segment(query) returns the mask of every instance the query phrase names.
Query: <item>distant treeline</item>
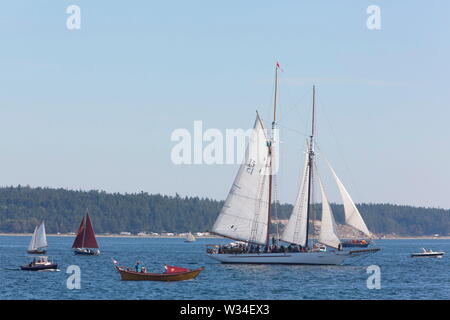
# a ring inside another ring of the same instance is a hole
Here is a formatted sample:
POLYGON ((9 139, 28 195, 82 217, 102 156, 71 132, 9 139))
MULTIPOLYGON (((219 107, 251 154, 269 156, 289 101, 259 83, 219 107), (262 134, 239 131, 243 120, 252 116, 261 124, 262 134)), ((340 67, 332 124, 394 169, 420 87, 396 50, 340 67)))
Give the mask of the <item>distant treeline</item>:
MULTIPOLYGON (((0 232, 11 233, 32 232, 34 228, 40 221, 45 220, 46 228, 48 233, 64 233, 76 231, 85 212, 89 210, 96 233, 118 233, 124 231, 135 233, 142 231, 153 232, 167 232, 208 231, 212 226, 224 202, 205 198, 193 197, 167 196, 156 194, 151 195, 146 193, 129 194, 109 193, 98 191, 75 191, 62 189, 36 188, 18 186, 0 188, 0 232)), ((430 208, 421 208, 388 204, 359 204, 358 206, 370 230, 375 233, 385 234, 410 235, 450 234, 450 210, 430 208)), ((292 209, 291 204, 276 204, 272 210, 278 219, 287 219, 292 209)), ((343 209, 342 205, 331 204, 338 223, 343 223, 343 209)), ((318 212, 317 218, 321 217, 318 212)))

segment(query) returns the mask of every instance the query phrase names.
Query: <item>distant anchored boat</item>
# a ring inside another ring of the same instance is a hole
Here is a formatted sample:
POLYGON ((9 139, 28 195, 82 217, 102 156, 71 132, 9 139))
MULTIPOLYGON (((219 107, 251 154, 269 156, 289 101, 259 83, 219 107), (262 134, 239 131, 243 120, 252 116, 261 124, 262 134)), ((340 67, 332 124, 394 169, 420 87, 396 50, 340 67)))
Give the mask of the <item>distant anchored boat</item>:
POLYGON ((445 252, 441 251, 437 251, 437 252, 430 249, 422 248, 422 252, 418 253, 415 253, 411 254, 411 257, 429 257, 438 258, 442 258, 445 252))
POLYGON ((90 218, 89 213, 85 213, 87 214, 83 218, 79 228, 76 238, 72 246, 74 249, 74 253, 78 255, 99 255, 100 253, 99 247, 97 243, 95 235, 90 218))
POLYGON ((185 242, 192 242, 196 241, 196 239, 191 232, 189 232, 186 237, 185 242))
POLYGON ((345 247, 367 247, 369 246, 371 242, 370 240, 360 239, 354 239, 350 240, 347 240, 342 242, 342 246, 345 247))
POLYGON ((38 226, 36 226, 27 250, 27 253, 32 254, 39 254, 41 255, 46 254, 46 248, 48 245, 47 243, 45 227, 44 222, 43 222, 38 226))

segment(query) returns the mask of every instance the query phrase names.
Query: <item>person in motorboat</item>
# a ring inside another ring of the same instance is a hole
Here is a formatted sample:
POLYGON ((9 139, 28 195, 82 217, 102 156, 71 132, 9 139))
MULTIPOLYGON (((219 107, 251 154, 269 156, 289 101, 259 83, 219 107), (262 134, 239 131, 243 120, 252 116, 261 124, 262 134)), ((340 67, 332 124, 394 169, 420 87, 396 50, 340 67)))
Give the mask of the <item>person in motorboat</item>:
POLYGON ((142 268, 139 261, 137 261, 135 267, 135 271, 137 272, 141 272, 142 268))

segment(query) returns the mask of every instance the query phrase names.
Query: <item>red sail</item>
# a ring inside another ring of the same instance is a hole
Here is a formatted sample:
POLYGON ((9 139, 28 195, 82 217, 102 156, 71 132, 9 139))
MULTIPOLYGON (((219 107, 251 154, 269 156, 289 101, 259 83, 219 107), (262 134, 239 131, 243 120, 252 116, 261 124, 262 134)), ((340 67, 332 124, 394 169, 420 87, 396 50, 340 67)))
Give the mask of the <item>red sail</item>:
POLYGON ((97 243, 89 214, 86 214, 86 220, 84 217, 83 219, 80 226, 77 237, 76 238, 73 244, 72 248, 99 248, 98 244, 97 243))
POLYGON ((82 246, 84 235, 85 217, 83 217, 74 242, 72 246, 72 248, 82 248, 82 246))
POLYGON ((189 269, 185 268, 177 267, 175 266, 165 265, 165 273, 173 273, 186 272, 190 271, 189 269))

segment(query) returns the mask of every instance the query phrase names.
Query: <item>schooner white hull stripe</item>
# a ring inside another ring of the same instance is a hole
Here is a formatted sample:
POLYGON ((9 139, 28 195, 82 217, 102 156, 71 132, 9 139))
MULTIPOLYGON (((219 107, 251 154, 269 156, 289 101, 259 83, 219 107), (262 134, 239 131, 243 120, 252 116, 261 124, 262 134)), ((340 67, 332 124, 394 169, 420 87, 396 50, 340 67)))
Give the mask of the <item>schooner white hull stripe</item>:
POLYGON ((284 264, 300 264, 323 265, 338 265, 343 263, 345 259, 346 259, 352 256, 347 252, 337 253, 331 252, 310 252, 306 253, 266 254, 210 254, 209 256, 214 259, 223 263, 239 263, 284 264))

